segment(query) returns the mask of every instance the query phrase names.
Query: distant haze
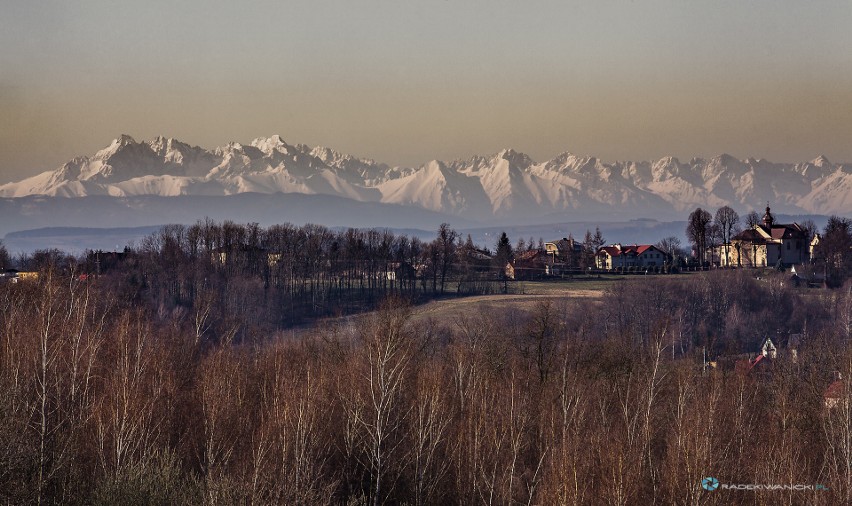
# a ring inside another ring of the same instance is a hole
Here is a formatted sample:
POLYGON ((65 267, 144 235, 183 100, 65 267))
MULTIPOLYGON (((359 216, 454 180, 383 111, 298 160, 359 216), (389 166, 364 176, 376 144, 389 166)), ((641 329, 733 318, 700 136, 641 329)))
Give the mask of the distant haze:
POLYGON ((115 2, 103 0, 4 2, 0 33, 0 184, 56 167, 75 156, 92 153, 122 132, 144 140, 161 134, 206 147, 278 133, 288 141, 332 146, 339 150, 393 164, 417 166, 433 158, 448 160, 513 147, 544 161, 563 151, 613 160, 651 160, 670 154, 687 160, 721 153, 797 163, 824 153, 833 163, 852 161, 852 2, 802 1, 702 2, 683 1, 451 1, 390 2, 268 1, 240 2, 213 0, 115 2))

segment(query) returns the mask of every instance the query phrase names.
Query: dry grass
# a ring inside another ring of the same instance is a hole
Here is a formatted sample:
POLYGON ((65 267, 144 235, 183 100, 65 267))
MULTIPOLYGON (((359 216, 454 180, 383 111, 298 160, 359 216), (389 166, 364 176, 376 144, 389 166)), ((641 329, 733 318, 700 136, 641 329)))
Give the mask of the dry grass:
POLYGON ((477 312, 485 312, 494 308, 507 309, 511 308, 523 310, 531 309, 537 302, 548 299, 556 300, 577 299, 584 299, 593 302, 599 301, 603 295, 603 288, 593 285, 589 286, 578 283, 527 283, 523 293, 487 295, 435 300, 418 307, 414 311, 414 320, 429 318, 442 319, 477 312))
MULTIPOLYGON (((511 293, 445 298, 433 300, 414 308, 412 321, 452 319, 477 313, 487 312, 493 309, 529 311, 540 301, 550 299, 554 301, 582 300, 595 304, 600 303, 606 289, 617 283, 641 283, 650 279, 670 276, 603 275, 598 276, 546 281, 517 281, 509 285, 511 293)), ((284 331, 280 334, 289 338, 298 337, 317 328, 339 325, 353 325, 370 312, 352 315, 325 318, 284 331)))

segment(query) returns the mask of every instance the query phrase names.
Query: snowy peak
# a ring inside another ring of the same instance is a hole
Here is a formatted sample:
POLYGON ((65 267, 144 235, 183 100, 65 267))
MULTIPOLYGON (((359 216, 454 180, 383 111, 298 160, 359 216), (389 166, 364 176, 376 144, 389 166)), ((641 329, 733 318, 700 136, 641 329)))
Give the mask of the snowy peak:
POLYGON ((727 166, 732 165, 737 165, 742 162, 731 155, 727 154, 728 153, 724 153, 717 156, 711 159, 719 165, 727 166))
POLYGON ((811 161, 811 164, 817 167, 822 168, 828 168, 832 165, 831 164, 827 158, 827 157, 823 155, 819 155, 818 157, 811 161))
POLYGON ((336 163, 340 163, 342 161, 347 157, 327 147, 318 146, 313 148, 310 152, 311 156, 313 156, 328 164, 332 165, 336 163))
POLYGON ((162 135, 141 143, 123 134, 93 155, 78 157, 55 169, 15 183, 0 185, 0 197, 46 196, 81 197, 92 195, 132 196, 227 195, 249 192, 330 195, 366 202, 394 203, 459 215, 474 219, 537 219, 541 217, 615 216, 680 218, 685 210, 699 206, 714 208, 726 204, 745 211, 771 201, 773 208, 785 213, 852 214, 852 166, 832 164, 824 155, 800 164, 780 164, 752 157, 741 160, 725 153, 710 159, 694 158, 685 162, 670 156, 654 161, 605 162, 593 156, 583 156, 565 152, 541 163, 510 147, 490 155, 449 162, 434 160, 419 167, 393 167, 319 146, 286 143, 280 135, 256 138, 246 145, 235 141, 209 151, 162 135))
POLYGON ((286 154, 288 153, 288 146, 279 135, 274 135, 267 138, 260 137, 255 139, 251 142, 251 146, 255 147, 267 154, 271 154, 277 151, 286 154))
POLYGON ((296 146, 303 153, 316 159, 318 163, 326 164, 326 166, 342 170, 354 170, 357 172, 359 168, 369 167, 377 165, 374 161, 357 159, 351 155, 340 153, 330 148, 319 146, 312 148, 304 145, 296 146))
POLYGON ((193 149, 192 147, 175 139, 159 136, 149 141, 145 141, 142 143, 147 145, 159 156, 165 157, 173 153, 185 153, 193 149))
POLYGON ((135 140, 129 135, 125 134, 121 134, 118 138, 114 139, 111 144, 110 147, 116 146, 120 147, 129 145, 133 144, 137 144, 135 140))
POLYGON ((497 157, 507 161, 518 167, 527 167, 534 164, 533 160, 530 157, 523 153, 515 151, 514 149, 509 148, 503 150, 498 153, 497 157))
POLYGON ((124 149, 128 146, 132 146, 137 144, 135 140, 131 136, 123 134, 117 138, 113 139, 111 143, 106 147, 98 151, 93 157, 95 159, 106 159, 114 155, 124 149))

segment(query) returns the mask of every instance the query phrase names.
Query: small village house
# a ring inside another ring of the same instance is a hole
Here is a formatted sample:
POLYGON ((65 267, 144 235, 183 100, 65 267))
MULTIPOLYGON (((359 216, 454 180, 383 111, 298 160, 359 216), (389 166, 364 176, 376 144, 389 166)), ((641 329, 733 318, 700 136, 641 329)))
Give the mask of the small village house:
POLYGON ((505 265, 505 274, 508 279, 521 280, 526 280, 539 279, 549 272, 549 266, 550 256, 546 251, 536 250, 531 250, 516 254, 512 260, 505 265))
POLYGON ((776 335, 776 342, 768 337, 764 338, 759 353, 755 356, 748 354, 726 357, 720 357, 719 360, 729 364, 733 363, 735 372, 743 376, 759 375, 771 376, 775 362, 782 361, 793 364, 798 362, 798 351, 802 343, 803 335, 798 333, 784 333, 779 331, 776 335))
POLYGON ((601 247, 596 254, 596 265, 598 269, 609 270, 631 267, 659 267, 665 265, 669 259, 669 255, 653 245, 635 245, 623 246, 619 243, 614 245, 601 247))
POLYGON ((571 237, 548 242, 545 243, 545 252, 551 257, 552 263, 566 262, 573 258, 579 257, 583 253, 583 249, 582 245, 578 243, 571 237))
POLYGON ((39 278, 39 273, 34 271, 19 271, 15 269, 5 269, 0 275, 0 281, 6 282, 17 283, 23 281, 37 281, 39 278))

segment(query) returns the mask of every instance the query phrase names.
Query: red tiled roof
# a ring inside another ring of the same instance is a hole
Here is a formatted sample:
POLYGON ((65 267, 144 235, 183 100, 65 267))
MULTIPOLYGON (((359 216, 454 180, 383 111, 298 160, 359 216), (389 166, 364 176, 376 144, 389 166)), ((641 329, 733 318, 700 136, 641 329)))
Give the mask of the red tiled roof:
POLYGON ((610 246, 606 247, 601 247, 598 253, 604 253, 604 252, 613 257, 618 256, 622 254, 622 250, 620 250, 617 248, 613 246, 610 246))
POLYGON ((602 247, 598 250, 598 254, 604 252, 614 257, 622 255, 639 255, 652 248, 656 248, 652 245, 629 245, 627 246, 622 246, 621 249, 614 246, 608 246, 602 247))
POLYGON ((654 248, 654 246, 650 245, 640 245, 636 250, 636 254, 641 254, 650 249, 654 248))

